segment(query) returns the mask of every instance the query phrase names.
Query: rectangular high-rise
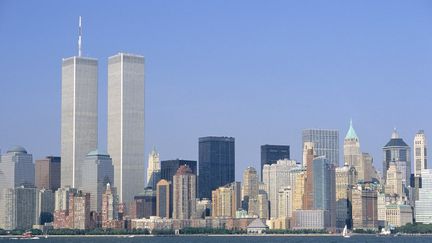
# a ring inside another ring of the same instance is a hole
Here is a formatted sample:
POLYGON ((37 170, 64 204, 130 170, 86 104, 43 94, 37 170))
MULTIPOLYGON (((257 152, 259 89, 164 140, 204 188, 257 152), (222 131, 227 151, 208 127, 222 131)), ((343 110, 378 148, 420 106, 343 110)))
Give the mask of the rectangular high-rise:
POLYGON ((261 146, 261 169, 260 174, 261 172, 261 181, 262 179, 262 170, 264 165, 267 164, 274 164, 279 160, 290 159, 290 146, 288 145, 270 145, 266 144, 261 146))
POLYGON ((114 166, 114 180, 117 190, 120 203, 130 203, 136 195, 143 190, 145 183, 144 152, 144 57, 137 55, 120 53, 109 58, 108 63, 108 143, 107 141, 108 152, 112 158, 114 166))
POLYGON ((85 156, 91 151, 97 149, 98 127, 98 61, 92 58, 75 56, 69 58, 63 59, 62 68, 62 100, 61 131, 61 156, 62 160, 61 167, 61 186, 80 187, 79 183, 81 180, 81 169, 85 156))
POLYGON ((60 187, 61 175, 61 158, 54 156, 48 156, 43 159, 36 160, 35 165, 35 186, 39 189, 43 189, 43 188, 55 191, 60 187))
POLYGON ((201 137, 199 140, 199 171, 198 182, 199 198, 211 198, 212 191, 221 186, 222 186, 235 181, 235 139, 232 137, 201 137))
POLYGON ((315 156, 325 156, 334 166, 339 167, 339 130, 321 129, 305 129, 302 133, 302 140, 303 138, 302 144, 305 144, 305 142, 312 142, 314 145, 314 150, 315 156))

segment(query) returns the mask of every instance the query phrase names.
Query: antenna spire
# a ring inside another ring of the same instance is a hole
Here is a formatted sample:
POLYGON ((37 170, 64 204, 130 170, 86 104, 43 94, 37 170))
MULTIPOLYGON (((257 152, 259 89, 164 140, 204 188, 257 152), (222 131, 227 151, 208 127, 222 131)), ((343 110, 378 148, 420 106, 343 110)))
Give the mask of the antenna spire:
POLYGON ((82 22, 81 18, 82 19, 80 15, 79 17, 79 30, 78 45, 78 56, 81 57, 82 53, 82 22))

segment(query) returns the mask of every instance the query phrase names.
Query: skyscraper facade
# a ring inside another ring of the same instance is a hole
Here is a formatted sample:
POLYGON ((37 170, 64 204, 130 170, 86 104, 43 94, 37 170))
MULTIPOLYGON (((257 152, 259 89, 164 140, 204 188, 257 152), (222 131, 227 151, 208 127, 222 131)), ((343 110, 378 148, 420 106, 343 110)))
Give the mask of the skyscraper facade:
POLYGON ((313 181, 313 205, 314 209, 320 209, 325 210, 329 212, 329 216, 330 222, 329 227, 334 228, 336 225, 336 190, 335 169, 334 165, 328 160, 323 156, 314 159, 312 163, 314 180, 313 181))
POLYGON ((345 224, 350 229, 352 225, 351 218, 352 216, 351 197, 352 186, 357 182, 355 168, 346 164, 342 167, 335 168, 336 186, 336 228, 344 228, 345 224))
POLYGON ((427 142, 425 134, 423 130, 419 130, 416 134, 414 140, 414 176, 417 177, 421 177, 421 171, 425 169, 427 169, 427 142))
POLYGON ((277 162, 279 160, 288 159, 289 161, 290 157, 290 146, 288 145, 271 145, 265 144, 267 145, 261 145, 261 168, 260 173, 262 179, 262 170, 264 165, 267 164, 273 164, 277 162))
POLYGON ((24 185, 28 186, 31 185, 33 186, 35 182, 35 168, 32 155, 27 153, 27 152, 23 147, 19 146, 14 146, 7 151, 7 153, 1 156, 0 165, 0 190, 2 189, 20 187, 18 186, 24 185))
POLYGON ((47 156, 46 158, 37 160, 35 162, 35 186, 39 189, 44 189, 42 188, 48 189, 54 191, 58 189, 61 185, 61 158, 54 156, 47 156))
POLYGON ((362 154, 360 148, 360 146, 359 139, 353 127, 352 122, 351 120, 350 122, 350 126, 344 140, 344 163, 350 166, 354 167, 357 172, 358 178, 360 180, 364 180, 364 172, 365 170, 363 165, 362 154))
POLYGON ((101 212, 102 206, 102 195, 106 190, 107 184, 113 185, 115 184, 114 177, 114 169, 112 161, 109 155, 105 153, 99 152, 98 150, 94 150, 87 155, 85 159, 85 163, 83 164, 81 188, 85 193, 90 193, 90 210, 92 211, 101 212))
POLYGON ((241 189, 240 182, 235 182, 222 186, 212 191, 212 217, 230 217, 234 218, 236 215, 236 211, 240 208, 241 204, 241 189))
POLYGON ((432 222, 432 169, 426 169, 422 171, 422 186, 419 190, 419 199, 415 204, 415 218, 417 223, 431 224, 432 222))
POLYGON ((195 214, 196 198, 196 176, 188 166, 182 165, 178 170, 173 179, 173 219, 189 219, 195 214))
POLYGON ((278 194, 280 189, 289 186, 293 186, 293 182, 294 178, 290 174, 291 169, 298 167, 298 166, 294 160, 280 160, 275 164, 268 165, 268 164, 264 165, 263 172, 263 181, 266 187, 266 191, 268 194, 268 199, 270 202, 270 218, 279 218, 278 205, 278 194))
POLYGON ((108 63, 108 143, 107 141, 108 152, 112 158, 114 166, 114 179, 118 194, 121 203, 127 203, 132 201, 134 196, 144 188, 145 182, 144 151, 144 57, 130 54, 120 53, 109 58, 108 63))
POLYGON ((173 181, 173 177, 176 173, 179 168, 183 165, 187 165, 192 171, 192 173, 196 175, 197 173, 197 161, 189 160, 176 159, 174 160, 167 160, 161 161, 160 178, 161 179, 167 180, 172 182, 173 181))
POLYGON ((147 177, 147 187, 151 187, 151 188, 155 189, 157 183, 160 179, 160 174, 161 166, 159 154, 154 147, 153 149, 150 153, 148 158, 147 177))
POLYGON ((389 168, 390 161, 394 161, 398 167, 398 168, 402 174, 402 181, 405 186, 409 185, 411 173, 411 164, 410 151, 411 151, 410 147, 406 144, 402 138, 400 138, 398 133, 395 128, 392 134, 390 141, 383 147, 384 158, 383 163, 383 174, 384 180, 386 180, 388 167, 389 168))
POLYGON ((319 129, 304 129, 302 135, 303 140, 301 144, 305 144, 305 142, 313 142, 314 146, 315 156, 325 156, 335 167, 339 166, 339 130, 319 129))
POLYGON ((172 184, 169 180, 162 179, 157 183, 156 190, 156 216, 163 218, 171 218, 172 216, 172 184))
POLYGON ((254 167, 249 167, 244 171, 243 176, 242 197, 243 202, 245 206, 245 209, 249 211, 248 208, 249 204, 249 200, 256 200, 258 195, 259 189, 259 180, 257 172, 254 167))
POLYGON ((61 136, 61 156, 62 160, 61 167, 61 186, 80 187, 79 183, 81 180, 81 169, 86 155, 97 147, 98 129, 98 61, 92 58, 77 56, 67 58, 62 61, 62 95, 61 136))
POLYGON ((200 198, 210 198, 212 190, 235 181, 235 142, 233 137, 201 137, 199 140, 199 188, 199 192, 198 194, 200 198))

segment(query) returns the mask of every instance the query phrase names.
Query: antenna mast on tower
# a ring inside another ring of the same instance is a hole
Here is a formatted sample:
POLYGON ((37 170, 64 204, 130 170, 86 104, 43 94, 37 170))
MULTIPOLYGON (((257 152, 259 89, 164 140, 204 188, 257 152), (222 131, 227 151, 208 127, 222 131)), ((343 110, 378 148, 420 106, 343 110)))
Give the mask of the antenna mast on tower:
POLYGON ((79 16, 79 31, 78 46, 78 56, 81 57, 82 53, 82 27, 81 16, 79 16))

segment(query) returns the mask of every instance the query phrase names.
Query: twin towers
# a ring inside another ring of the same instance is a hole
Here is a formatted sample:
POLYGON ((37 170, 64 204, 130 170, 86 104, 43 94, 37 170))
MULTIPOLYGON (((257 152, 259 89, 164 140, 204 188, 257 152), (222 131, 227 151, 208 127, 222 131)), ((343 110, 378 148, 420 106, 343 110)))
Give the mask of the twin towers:
MULTIPOLYGON (((132 201, 134 196, 141 191, 145 184, 144 177, 144 56, 120 53, 108 58, 108 92, 107 151, 112 159, 114 167, 114 185, 117 189, 120 203, 132 201)), ((98 63, 97 59, 81 56, 81 21, 80 19, 79 55, 63 59, 62 68, 61 157, 61 186, 80 189, 83 164, 88 153, 98 148, 98 63)))

